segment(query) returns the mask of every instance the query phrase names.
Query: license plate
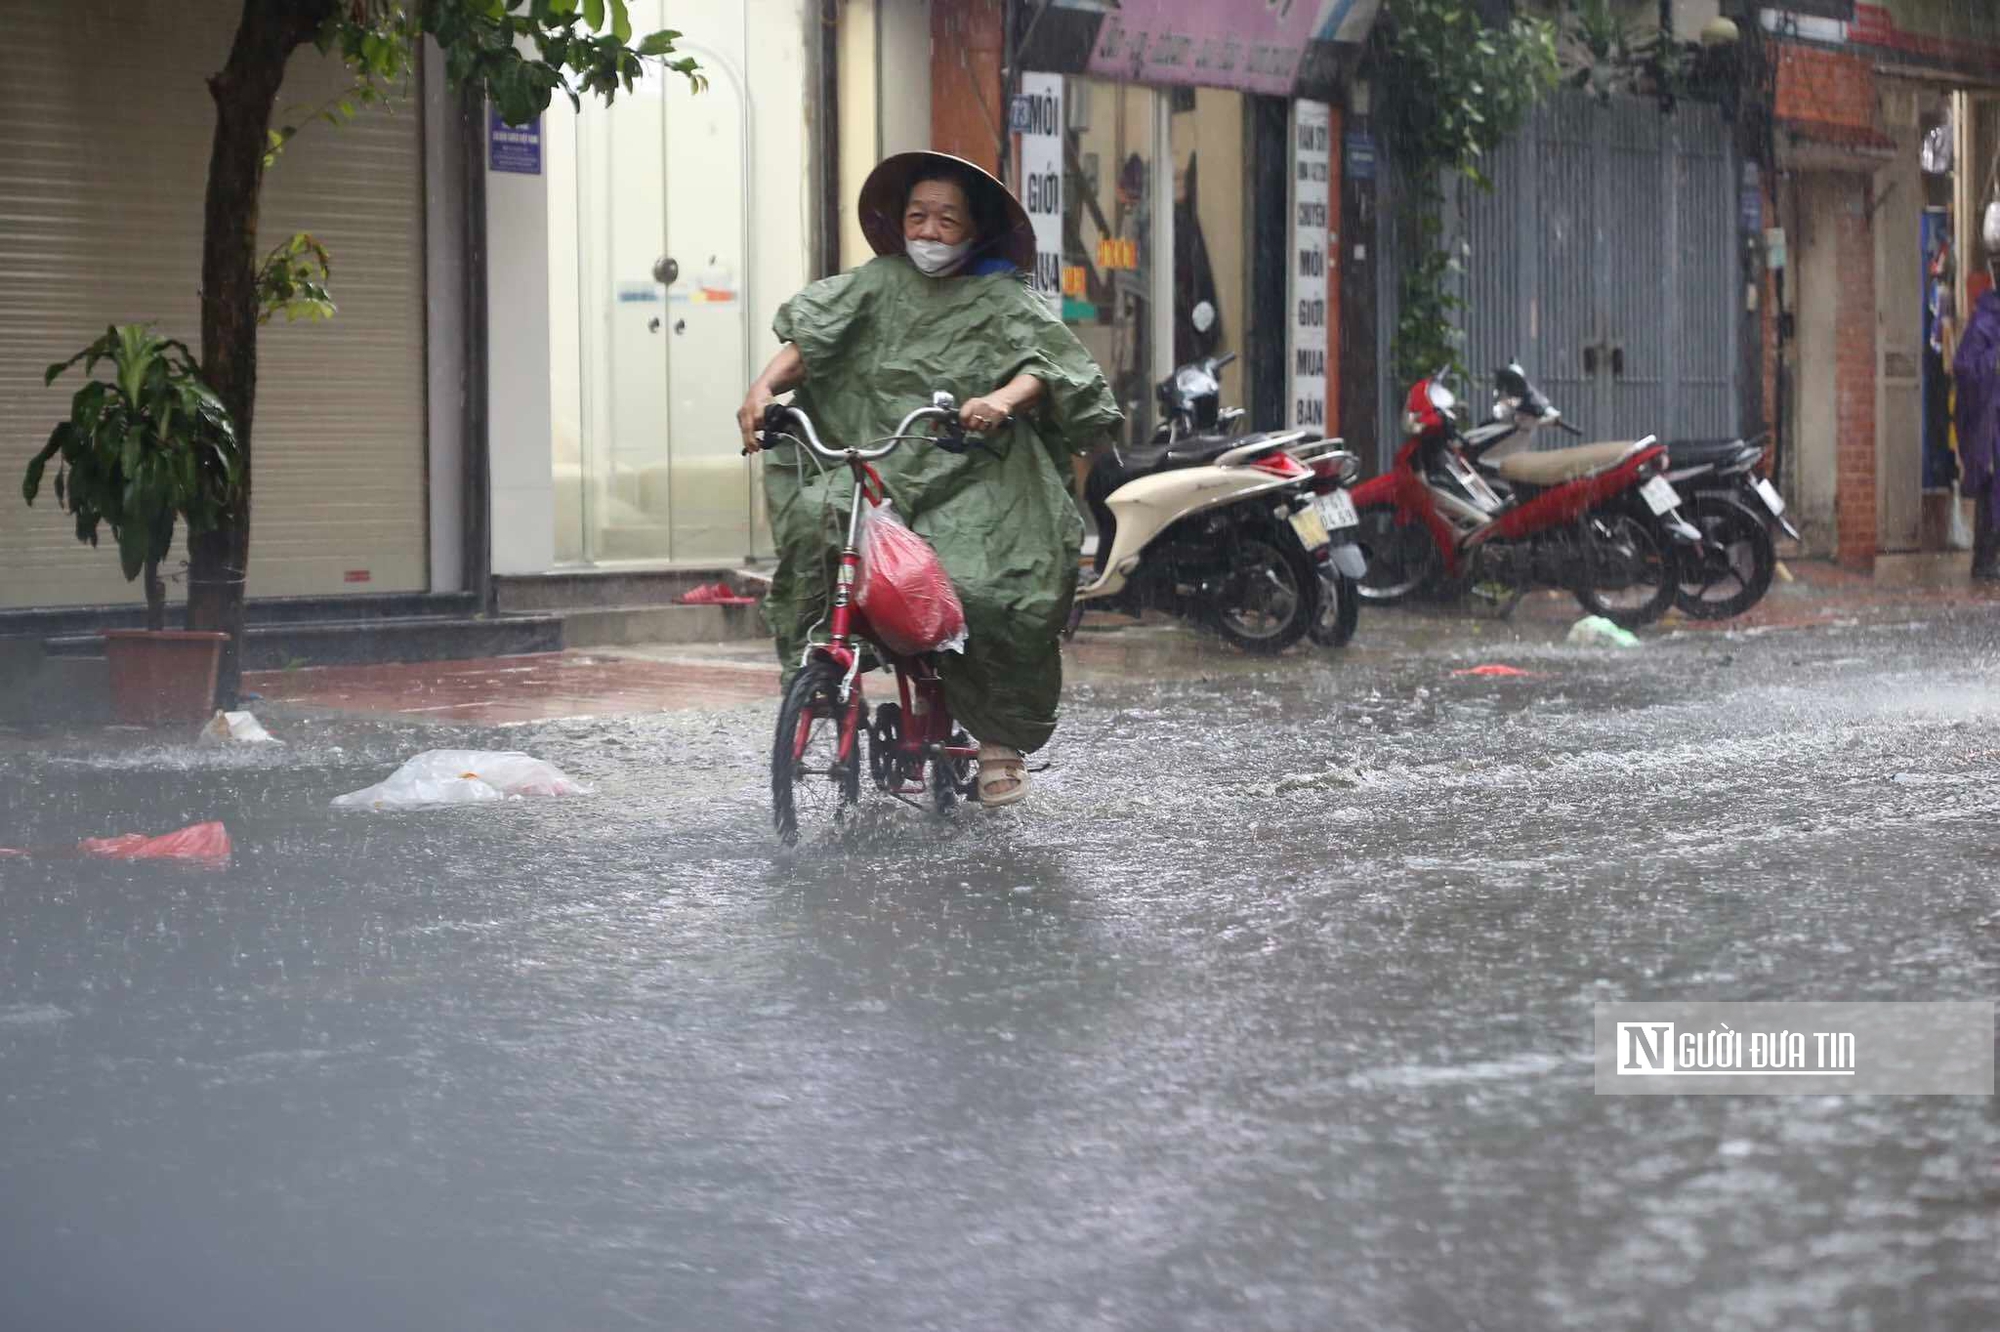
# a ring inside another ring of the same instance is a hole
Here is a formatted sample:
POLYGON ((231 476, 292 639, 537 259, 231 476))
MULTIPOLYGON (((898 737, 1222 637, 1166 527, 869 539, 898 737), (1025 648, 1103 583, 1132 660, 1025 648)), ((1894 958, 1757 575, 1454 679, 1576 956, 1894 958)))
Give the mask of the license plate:
POLYGON ((1358 525, 1358 515, 1350 496, 1343 490, 1336 490, 1316 497, 1316 505, 1320 522, 1329 533, 1358 525))
POLYGON ((1781 517, 1785 511, 1785 502, 1773 484, 1768 479, 1760 478, 1754 483, 1754 488, 1774 517, 1781 517))
POLYGON ((1673 486, 1662 477, 1654 477, 1640 488, 1640 493, 1655 515, 1663 515, 1679 506, 1679 497, 1673 486))
POLYGON ((1308 551, 1316 551, 1330 544, 1330 539, 1315 509, 1310 507, 1290 515, 1289 520, 1300 540, 1308 551))

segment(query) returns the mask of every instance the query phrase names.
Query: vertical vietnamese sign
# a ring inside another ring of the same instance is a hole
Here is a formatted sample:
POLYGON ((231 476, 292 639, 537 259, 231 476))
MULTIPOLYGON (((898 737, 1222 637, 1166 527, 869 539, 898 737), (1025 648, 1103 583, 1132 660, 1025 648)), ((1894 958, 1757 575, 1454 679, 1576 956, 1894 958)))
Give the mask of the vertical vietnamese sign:
POLYGON ((1037 255, 1032 279, 1035 290, 1049 301, 1052 311, 1060 318, 1063 300, 1063 202, 1064 146, 1063 77, 1055 74, 1024 73, 1014 118, 1020 137, 1021 194, 1034 230, 1037 255))
POLYGON ((1301 100, 1295 102, 1293 172, 1292 318, 1291 323, 1292 387, 1290 426, 1324 431, 1327 422, 1328 296, 1328 255, 1331 220, 1330 162, 1331 112, 1326 103, 1301 100))

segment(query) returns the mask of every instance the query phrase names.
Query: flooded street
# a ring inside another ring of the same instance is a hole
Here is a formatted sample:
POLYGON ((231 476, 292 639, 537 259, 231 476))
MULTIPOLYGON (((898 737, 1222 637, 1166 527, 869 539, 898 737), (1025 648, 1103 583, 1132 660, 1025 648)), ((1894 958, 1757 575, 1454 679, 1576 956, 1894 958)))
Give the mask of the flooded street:
POLYGON ((895 1329, 1991 1327, 2000 1319, 2000 1113, 1989 1098, 1601 1097, 1592 1094, 1591 1005, 1625 999, 1989 1000, 2000 991, 2000 614, 1790 632, 1672 635, 1625 653, 1549 646, 1557 632, 1372 613, 1352 650, 1258 663, 1154 629, 1123 631, 1079 679, 1024 809, 935 820, 868 790, 855 837, 779 859, 768 825, 769 706, 480 730, 263 713, 284 749, 135 748, 131 734, 0 742, 0 844, 41 847, 221 818, 237 847, 226 872, 56 859, 0 860, 0 1326, 25 1329, 895 1329), (522 748, 592 785, 588 796, 377 815, 328 807, 424 748, 522 748), (1454 674, 1492 661, 1531 672, 1511 679, 1454 674))

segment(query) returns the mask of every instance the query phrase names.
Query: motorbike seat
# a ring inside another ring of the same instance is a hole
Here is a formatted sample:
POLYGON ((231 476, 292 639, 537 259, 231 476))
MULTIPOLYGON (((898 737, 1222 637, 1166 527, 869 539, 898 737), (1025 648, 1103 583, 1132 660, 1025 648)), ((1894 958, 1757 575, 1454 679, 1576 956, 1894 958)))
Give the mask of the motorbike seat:
POLYGON ((1270 436, 1270 431, 1237 436, 1195 436, 1168 443, 1156 443, 1119 448, 1115 456, 1110 451, 1102 456, 1101 466, 1120 484, 1157 473, 1210 464, 1223 454, 1270 436))
POLYGON ((1669 467, 1676 470, 1691 467, 1709 465, 1723 467, 1736 462, 1753 447, 1741 438, 1701 440, 1678 440, 1668 442, 1669 467))
POLYGON ((1506 481, 1540 487, 1555 486, 1607 470, 1615 466, 1629 454, 1636 441, 1596 443, 1545 451, 1522 451, 1494 462, 1495 473, 1506 481))

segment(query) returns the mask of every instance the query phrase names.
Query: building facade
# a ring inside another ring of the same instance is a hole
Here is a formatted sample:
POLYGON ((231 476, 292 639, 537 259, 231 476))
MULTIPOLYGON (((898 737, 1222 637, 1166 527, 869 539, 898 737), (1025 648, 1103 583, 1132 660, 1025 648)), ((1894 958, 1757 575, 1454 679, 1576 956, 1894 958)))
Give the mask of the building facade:
MULTIPOLYGON (((459 301, 464 187, 456 103, 428 63, 391 107, 368 109, 341 127, 305 121, 305 110, 337 102, 349 84, 339 63, 306 49, 290 63, 278 108, 305 126, 268 170, 260 228, 266 248, 304 230, 330 250, 337 317, 328 323, 272 323, 261 332, 251 596, 321 597, 456 589, 464 585, 463 435, 458 407, 466 319, 459 301)), ((25 72, 0 86, 0 111, 15 131, 0 139, 0 440, 0 467, 9 495, 81 381, 75 373, 45 388, 42 375, 115 323, 151 322, 164 334, 198 346, 203 203, 215 110, 204 80, 224 63, 241 6, 222 0, 137 4, 100 0, 0 0, 0 25, 25 72)), ((115 558, 77 542, 72 522, 47 494, 31 509, 16 501, 0 513, 0 613, 58 606, 136 604, 143 592, 121 578, 115 558)))
POLYGON ((1978 295, 1992 285, 1995 258, 1980 245, 1980 218, 2000 193, 2000 8, 1910 0, 1796 0, 1743 15, 1763 30, 1771 66, 1769 172, 1762 189, 1765 399, 1781 447, 1781 473, 1811 548, 1856 569, 1870 569, 1877 554, 1962 546, 1969 528, 1958 492, 1948 369, 1957 333, 1978 295))
MULTIPOLYGON (((707 86, 658 72, 611 104, 558 97, 536 124, 508 127, 448 89, 432 51, 397 104, 301 132, 269 170, 260 228, 267 246, 309 230, 333 253, 334 320, 262 329, 250 597, 342 602, 375 594, 493 598, 494 582, 738 568, 770 556, 757 461, 740 457, 733 416, 746 384, 777 347, 770 329, 778 305, 809 281, 866 260, 853 205, 865 173, 889 152, 933 146, 987 165, 1030 201, 1047 241, 1036 281, 1113 377, 1138 435, 1150 429, 1154 385, 1183 360, 1232 354, 1224 393, 1260 426, 1286 421, 1338 430, 1341 104, 1375 0, 1315 0, 1310 4, 964 0, 632 0, 634 30, 678 28, 707 86)), ((214 113, 203 82, 223 61, 236 24, 230 1, 0 0, 0 22, 46 78, 12 81, 0 96, 18 133, 0 138, 0 188, 14 202, 0 267, 0 468, 16 476, 68 403, 40 374, 114 321, 145 320, 195 342, 203 198, 214 113)), ((141 594, 47 502, 0 521, 0 611, 128 614, 141 594)), ((339 63, 305 50, 293 60, 279 105, 286 114, 337 100, 348 81, 339 63)))

